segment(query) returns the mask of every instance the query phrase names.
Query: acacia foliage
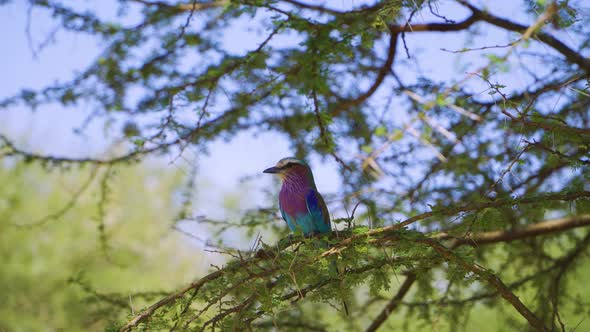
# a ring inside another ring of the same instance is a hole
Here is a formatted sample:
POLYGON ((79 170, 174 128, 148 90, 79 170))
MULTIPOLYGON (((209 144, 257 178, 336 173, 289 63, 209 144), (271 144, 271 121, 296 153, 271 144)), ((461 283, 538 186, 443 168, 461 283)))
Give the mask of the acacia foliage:
MULTIPOLYGON (((432 323, 441 310, 452 328, 469 318, 468 304, 479 301, 499 308, 506 320, 540 330, 576 326, 576 310, 586 311, 584 300, 561 291, 588 246, 587 215, 589 211, 588 173, 590 80, 588 4, 583 1, 524 1, 517 14, 507 18, 472 2, 400 1, 352 2, 343 8, 294 0, 272 1, 260 0, 197 2, 131 0, 118 2, 120 16, 108 18, 55 1, 33 1, 30 5, 46 10, 67 30, 100 38, 106 46, 94 63, 75 78, 40 90, 25 90, 0 102, 4 109, 24 104, 32 109, 55 101, 73 108, 82 102, 94 105, 93 119, 124 115, 121 133, 129 142, 129 151, 108 159, 91 158, 79 159, 34 154, 20 148, 2 135, 3 155, 59 167, 72 164, 93 164, 103 168, 163 153, 181 153, 189 145, 205 146, 215 138, 229 138, 243 131, 273 131, 288 138, 298 158, 316 154, 337 162, 343 185, 337 196, 344 206, 362 205, 355 219, 341 219, 347 231, 330 239, 334 247, 324 251, 301 243, 279 245, 279 253, 267 246, 248 253, 229 252, 235 257, 227 266, 174 293, 133 318, 125 328, 261 328, 323 329, 330 322, 314 302, 336 302, 343 297, 349 298, 358 321, 343 323, 351 329, 378 329, 402 302, 406 313, 432 323), (224 36, 249 26, 261 31, 239 47, 224 36), (449 57, 462 68, 446 75, 427 70, 437 66, 437 55, 449 57), (436 32, 441 44, 420 45, 425 51, 412 47, 413 37, 436 32), (327 277, 328 256, 337 256, 345 272, 338 278, 327 277), (380 314, 363 313, 360 308, 382 301, 385 296, 391 298, 380 314), (460 48, 450 49, 446 44, 451 38, 464 40, 460 48), (390 289, 394 280, 406 278, 397 292, 390 289), (564 306, 573 314, 565 321, 559 312, 564 306), (535 290, 534 296, 525 296, 524 286, 535 290)), ((257 225, 277 218, 266 209, 247 215, 240 226, 257 225)))

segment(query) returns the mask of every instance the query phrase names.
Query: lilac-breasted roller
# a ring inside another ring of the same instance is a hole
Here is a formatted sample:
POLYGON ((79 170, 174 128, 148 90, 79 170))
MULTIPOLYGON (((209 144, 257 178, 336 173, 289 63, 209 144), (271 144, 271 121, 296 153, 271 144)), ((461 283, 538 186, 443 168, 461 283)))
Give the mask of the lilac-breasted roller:
MULTIPOLYGON (((262 172, 280 175, 282 182, 282 186, 279 196, 279 209, 290 230, 294 233, 300 232, 306 235, 318 234, 332 232, 329 213, 326 205, 321 195, 317 190, 311 169, 304 161, 291 157, 280 159, 276 165, 265 170, 262 172)), ((335 258, 331 258, 330 271, 333 277, 338 277, 339 273, 337 267, 335 258)), ((327 243, 322 241, 314 244, 322 247, 328 247, 327 243)), ((348 316, 348 307, 345 301, 343 301, 344 311, 348 316)))
POLYGON ((283 218, 292 232, 300 232, 306 235, 321 233, 327 233, 331 231, 331 227, 329 213, 326 205, 321 195, 317 190, 311 169, 304 161, 295 158, 289 157, 281 159, 275 166, 262 171, 265 173, 270 173, 279 175, 282 181, 282 187, 279 196, 279 209, 283 218))

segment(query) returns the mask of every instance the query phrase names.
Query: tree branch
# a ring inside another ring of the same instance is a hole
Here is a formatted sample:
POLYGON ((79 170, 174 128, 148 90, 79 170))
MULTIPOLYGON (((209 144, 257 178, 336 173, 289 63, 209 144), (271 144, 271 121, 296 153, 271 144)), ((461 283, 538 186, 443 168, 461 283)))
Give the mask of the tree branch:
MULTIPOLYGON (((160 308, 173 303, 192 289, 198 291, 203 285, 220 277, 225 273, 231 273, 236 270, 250 266, 264 259, 275 260, 276 254, 268 250, 260 250, 254 258, 243 260, 207 275, 199 280, 176 292, 162 299, 149 307, 136 316, 119 330, 121 332, 129 331, 136 326, 150 317, 160 308)), ((564 231, 572 228, 586 226, 590 225, 590 215, 580 216, 582 221, 571 220, 568 222, 557 223, 557 227, 555 221, 549 221, 531 226, 512 240, 564 231)), ((360 238, 375 237, 378 235, 386 235, 391 234, 390 238, 394 239, 395 235, 390 233, 394 230, 401 228, 401 225, 408 221, 415 221, 423 219, 424 214, 407 219, 407 221, 395 225, 373 230, 363 234, 353 235, 345 239, 334 245, 334 247, 311 259, 307 263, 313 263, 321 258, 336 254, 360 238)), ((512 236, 505 234, 490 236, 486 231, 481 238, 493 238, 493 240, 484 241, 480 244, 488 244, 506 241, 511 241, 512 236)), ((575 197, 586 197, 590 196, 590 192, 582 192, 563 195, 554 194, 547 197, 553 199, 571 199, 575 197)), ((427 240, 435 241, 444 239, 446 237, 440 235, 427 240)), ((533 202, 539 199, 528 198, 523 200, 525 202, 533 202)), ((265 272, 269 274, 274 272, 278 269, 276 267, 265 272)), ((470 238, 478 238, 479 234, 474 234, 470 238)), ((280 244, 276 246, 280 249, 285 246, 280 244)), ((514 202, 505 202, 502 204, 514 204, 514 202)), ((501 206, 500 201, 496 201, 497 206, 501 206)), ((375 243, 377 240, 382 241, 382 239, 375 239, 375 243)), ((392 305, 391 310, 396 307, 392 305)), ((339 232, 341 237, 343 232, 339 232)), ((465 240, 465 244, 470 243, 465 240)))
POLYGON ((562 331, 565 331, 565 327, 560 317, 558 309, 559 305, 559 292, 561 281, 564 276, 566 271, 571 267, 573 263, 584 251, 590 244, 590 231, 578 244, 572 251, 572 252, 562 259, 561 259, 555 264, 559 266, 558 272, 551 283, 549 292, 551 300, 553 306, 552 319, 553 323, 556 317, 561 327, 562 331))
POLYGON ((465 30, 478 21, 484 21, 488 23, 504 29, 524 34, 524 33, 533 34, 538 40, 551 47, 564 56, 570 62, 578 65, 588 74, 590 74, 590 59, 586 58, 581 54, 575 51, 553 36, 547 33, 540 31, 533 31, 535 27, 530 27, 498 17, 486 11, 481 10, 464 0, 458 0, 456 1, 468 8, 472 11, 472 15, 462 21, 455 23, 434 23, 414 24, 410 26, 397 24, 389 26, 389 30, 396 33, 407 32, 444 32, 465 30))
POLYGON ((444 32, 459 31, 467 29, 472 25, 480 20, 479 15, 473 14, 466 19, 462 21, 455 23, 429 23, 406 25, 408 24, 395 24, 389 25, 389 29, 391 33, 412 32, 444 32))
POLYGON ((590 197, 590 191, 581 191, 579 192, 572 192, 564 194, 554 193, 556 194, 547 194, 539 196, 530 196, 519 199, 503 199, 480 203, 474 203, 459 207, 454 207, 446 209, 438 209, 413 216, 399 223, 381 228, 370 230, 366 233, 354 235, 342 240, 334 245, 322 254, 323 257, 338 253, 355 241, 369 237, 376 237, 381 236, 385 237, 389 234, 395 235, 395 231, 421 220, 432 217, 436 215, 441 216, 452 216, 462 212, 467 212, 481 210, 487 208, 499 207, 508 205, 512 205, 536 203, 543 200, 550 201, 558 200, 569 201, 581 198, 590 197))
POLYGON ((199 11, 206 10, 211 8, 222 7, 230 1, 226 0, 221 0, 202 3, 185 3, 171 4, 161 1, 135 0, 127 0, 127 1, 139 3, 148 6, 155 6, 174 10, 179 11, 199 11))
POLYGON ((390 71, 394 61, 396 50, 398 33, 393 31, 390 35, 388 53, 386 61, 380 69, 375 80, 366 92, 353 99, 344 100, 343 102, 339 103, 335 110, 336 114, 344 111, 351 107, 357 106, 361 104, 374 94, 379 87, 382 83, 387 75, 390 71))
MULTIPOLYGON (((513 282, 508 285, 508 289, 515 289, 520 287, 532 280, 538 278, 545 276, 549 273, 556 269, 562 269, 565 267, 570 266, 575 259, 579 257, 590 244, 590 232, 587 236, 565 255, 559 258, 550 266, 534 272, 520 279, 513 282)), ((405 302, 401 304, 412 307, 421 306, 426 306, 438 304, 439 305, 457 305, 461 306, 471 302, 477 301, 488 298, 494 297, 498 295, 498 291, 493 291, 489 292, 481 293, 462 299, 441 300, 439 299, 430 301, 416 302, 405 302)))
MULTIPOLYGON (((534 32, 534 36, 539 40, 563 55, 569 62, 574 63, 581 67, 588 74, 590 74, 590 60, 572 49, 556 38, 551 35, 541 31, 534 32)), ((491 24, 504 29, 521 33, 528 31, 529 27, 496 16, 486 11, 481 10, 464 0, 456 0, 461 4, 470 9, 477 18, 491 24)))
POLYGON ((465 245, 479 245, 496 243, 501 242, 509 242, 535 236, 560 232, 571 229, 581 227, 590 226, 590 214, 586 214, 545 221, 540 223, 530 225, 522 229, 503 231, 494 231, 479 233, 460 238, 456 238, 446 233, 439 234, 433 237, 433 239, 441 240, 445 239, 454 238, 454 247, 465 245))
POLYGON ((230 272, 231 269, 226 268, 224 269, 215 271, 192 283, 184 288, 165 297, 160 300, 141 312, 119 329, 119 332, 131 331, 131 329, 150 317, 160 308, 166 305, 174 303, 177 300, 182 297, 191 290, 198 292, 201 287, 207 283, 220 277, 225 273, 230 272))
POLYGON ((386 321, 389 316, 399 305, 404 296, 405 296, 413 284, 416 279, 416 275, 410 272, 407 276, 403 283, 396 294, 373 321, 370 326, 366 330, 366 332, 374 332, 386 321))
POLYGON ((550 331, 539 318, 527 307, 519 299, 503 282, 499 277, 480 266, 476 264, 472 264, 462 259, 443 246, 435 240, 431 239, 425 239, 420 241, 432 248, 447 260, 456 264, 464 268, 466 271, 470 271, 487 281, 491 286, 497 289, 501 296, 509 302, 529 323, 533 327, 538 331, 550 331))
POLYGON ((288 3, 296 7, 302 8, 304 9, 313 10, 323 14, 337 15, 341 15, 358 13, 371 12, 376 10, 382 7, 382 4, 378 2, 376 5, 363 7, 349 11, 341 11, 329 8, 323 6, 305 3, 299 1, 293 0, 282 0, 283 2, 288 3))
MULTIPOLYGON (((590 226, 590 215, 577 216, 546 221, 533 225, 521 230, 486 232, 474 234, 468 238, 458 238, 449 246, 452 250, 463 245, 481 245, 492 244, 500 242, 509 242, 526 238, 560 232, 579 227, 590 226)), ((366 331, 375 331, 386 321, 389 316, 399 305, 403 298, 415 281, 416 277, 413 271, 409 271, 406 279, 396 294, 372 323, 366 331)), ((572 261, 581 250, 579 249, 561 259, 552 266, 542 271, 546 273, 557 267, 572 261)), ((446 303, 459 304, 494 296, 498 294, 498 292, 479 294, 466 300, 459 300, 446 303)), ((539 273, 535 273, 535 275, 526 277, 509 285, 508 288, 512 289, 521 285, 530 280, 539 273)), ((449 234, 443 233, 431 237, 431 239, 440 240, 451 238, 449 234)), ((431 303, 419 303, 415 305, 427 305, 431 303)))

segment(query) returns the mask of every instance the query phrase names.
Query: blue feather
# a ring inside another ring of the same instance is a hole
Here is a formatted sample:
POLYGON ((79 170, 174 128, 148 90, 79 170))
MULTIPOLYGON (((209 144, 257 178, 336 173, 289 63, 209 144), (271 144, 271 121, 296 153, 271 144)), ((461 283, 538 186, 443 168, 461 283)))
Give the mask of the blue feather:
POLYGON ((310 215, 313 226, 313 231, 317 233, 327 233, 331 231, 330 220, 325 202, 324 202, 322 197, 316 190, 312 189, 307 194, 305 198, 306 200, 306 204, 309 215, 310 215))

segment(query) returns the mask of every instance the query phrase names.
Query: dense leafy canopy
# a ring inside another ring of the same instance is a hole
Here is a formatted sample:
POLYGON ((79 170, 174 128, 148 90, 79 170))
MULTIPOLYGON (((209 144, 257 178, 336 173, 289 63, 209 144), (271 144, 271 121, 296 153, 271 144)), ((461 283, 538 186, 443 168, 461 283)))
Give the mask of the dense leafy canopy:
MULTIPOLYGON (((0 101, 1 108, 26 106, 32 109, 57 102, 71 108, 84 103, 94 107, 89 122, 116 118, 128 150, 108 158, 40 155, 19 147, 10 137, 0 136, 0 156, 21 163, 37 163, 66 172, 81 164, 103 174, 153 155, 181 155, 187 146, 207 147, 215 138, 230 138, 243 131, 271 131, 288 138, 297 157, 319 155, 338 164, 343 186, 336 199, 350 211, 359 203, 355 217, 334 220, 342 231, 329 237, 331 249, 307 245, 308 239, 275 240, 264 238, 249 252, 218 248, 232 257, 227 265, 150 303, 139 313, 111 302, 110 313, 122 319, 113 325, 121 330, 246 329, 314 330, 342 329, 374 331, 382 325, 414 327, 433 324, 453 330, 467 325, 472 313, 499 312, 503 323, 539 330, 574 328, 589 314, 588 289, 575 278, 588 259, 590 212, 590 57, 590 7, 586 1, 524 1, 512 17, 501 16, 481 3, 462 1, 341 1, 322 4, 295 0, 191 1, 120 0, 116 17, 105 17, 60 1, 31 1, 32 7, 47 11, 65 30, 97 37, 105 47, 95 61, 72 80, 60 82, 40 90, 26 90, 0 101), (335 318, 341 297, 350 299, 353 319, 335 318), (338 279, 328 274, 329 256, 337 257, 344 271, 338 279)), ((218 228, 245 227, 251 232, 277 222, 272 206, 246 214, 239 226, 203 219, 218 228)), ((175 220, 194 218, 187 208, 175 220)))

